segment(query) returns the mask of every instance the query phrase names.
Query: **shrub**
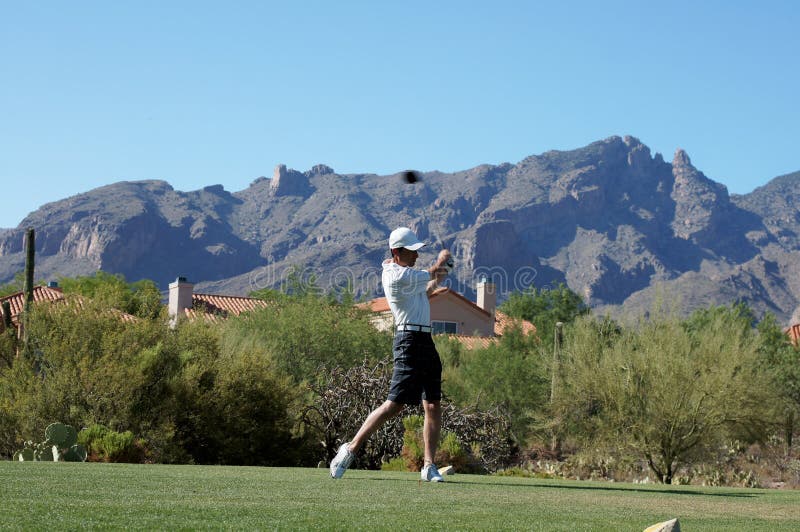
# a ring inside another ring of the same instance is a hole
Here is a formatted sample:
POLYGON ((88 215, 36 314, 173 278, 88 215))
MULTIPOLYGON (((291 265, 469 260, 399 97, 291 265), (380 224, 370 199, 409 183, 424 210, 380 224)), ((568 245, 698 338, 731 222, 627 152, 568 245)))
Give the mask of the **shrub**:
POLYGON ((403 445, 401 455, 408 471, 421 471, 424 460, 424 446, 422 438, 422 433, 424 421, 424 417, 419 415, 411 415, 402 419, 402 423, 404 428, 403 439, 403 445))
MULTIPOLYGON (((338 367, 319 370, 320 381, 309 385, 315 396, 313 403, 307 407, 303 415, 304 422, 317 433, 317 438, 323 442, 321 453, 324 460, 328 462, 333 458, 339 445, 355 434, 369 413, 385 401, 391 378, 391 364, 387 358, 374 366, 366 363, 348 370, 338 367)), ((459 441, 468 446, 476 462, 475 469, 482 471, 494 471, 509 464, 515 451, 515 445, 510 436, 508 419, 500 409, 482 410, 474 407, 460 408, 444 399, 442 405, 442 432, 452 431, 459 441)), ((378 469, 385 462, 401 454, 403 446, 403 416, 422 415, 421 407, 406 407, 400 415, 390 420, 368 439, 356 461, 362 468, 378 469)))
POLYGON ((156 319, 163 316, 164 308, 161 302, 161 295, 156 284, 150 280, 142 280, 129 284, 121 274, 112 274, 101 271, 97 271, 94 275, 80 277, 59 279, 59 284, 65 294, 78 294, 90 298, 96 303, 102 306, 115 308, 123 312, 147 319, 156 319))
MULTIPOLYGON (((176 397, 175 438, 196 463, 243 465, 312 465, 313 453, 308 452, 307 436, 301 431, 295 432, 298 407, 302 391, 295 386, 290 377, 277 370, 273 361, 258 351, 235 350, 214 355, 214 350, 182 353, 182 369, 179 380, 175 383, 176 397)), ((190 331, 194 335, 200 331, 190 331)))
POLYGON ((396 457, 391 459, 387 462, 382 462, 380 469, 383 471, 393 471, 406 472, 408 471, 404 457, 396 457))
POLYGON ((445 431, 438 447, 435 460, 436 463, 442 465, 451 465, 457 473, 465 473, 482 472, 481 466, 472 455, 471 450, 465 448, 453 432, 445 431))
MULTIPOLYGON (((434 462, 440 466, 451 465, 458 472, 465 473, 480 472, 482 468, 465 448, 454 433, 449 431, 442 431, 434 462)), ((424 417, 419 415, 406 416, 402 421, 404 429, 403 440, 403 447, 401 453, 407 471, 420 471, 424 464, 424 442, 423 435, 424 417)))
POLYGON ((473 404, 485 410, 500 407, 510 419, 510 430, 515 441, 524 442, 533 435, 536 420, 541 417, 542 409, 546 407, 549 389, 549 378, 547 374, 547 358, 543 357, 542 348, 535 336, 525 336, 519 326, 508 329, 499 342, 484 349, 463 350, 456 341, 445 338, 436 339, 443 364, 443 387, 445 394, 458 404, 473 404))
POLYGON ((143 439, 136 439, 131 431, 121 433, 111 430, 104 426, 96 424, 82 430, 78 434, 78 440, 87 450, 89 457, 89 461, 98 462, 141 463, 146 461, 147 455, 146 444, 143 439))
POLYGON ((391 336, 376 329, 369 320, 371 313, 355 307, 348 307, 310 294, 300 297, 283 299, 280 304, 273 302, 266 308, 255 310, 240 317, 228 319, 222 328, 222 351, 229 353, 240 351, 257 352, 273 360, 276 369, 291 376, 297 384, 314 379, 321 365, 332 366, 353 367, 365 359, 374 363, 391 351, 391 336))
POLYGON ((773 419, 773 393, 767 374, 760 369, 758 347, 754 333, 735 311, 702 315, 702 327, 691 327, 668 315, 659 315, 641 322, 606 342, 598 342, 598 322, 588 319, 579 320, 567 339, 564 351, 563 389, 557 398, 559 417, 568 421, 586 443, 593 446, 600 442, 612 447, 617 455, 631 455, 645 461, 661 482, 670 483, 679 468, 707 458, 732 434, 740 434, 752 441, 764 438, 773 419))

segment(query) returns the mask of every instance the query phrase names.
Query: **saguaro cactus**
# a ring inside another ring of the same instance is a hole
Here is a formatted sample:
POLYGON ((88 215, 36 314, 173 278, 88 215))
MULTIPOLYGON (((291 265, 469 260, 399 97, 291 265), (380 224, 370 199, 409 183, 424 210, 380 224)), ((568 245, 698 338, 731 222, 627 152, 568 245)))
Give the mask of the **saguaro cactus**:
POLYGON ((13 325, 11 315, 11 309, 9 301, 3 301, 2 303, 3 321, 5 329, 10 329, 13 325))
POLYGON ((34 292, 33 285, 34 281, 35 259, 35 232, 33 228, 28 228, 26 234, 25 242, 26 256, 24 286, 24 293, 25 297, 22 318, 20 321, 20 331, 23 347, 23 351, 26 356, 30 356, 29 343, 29 339, 27 331, 27 323, 31 305, 34 299, 34 292))

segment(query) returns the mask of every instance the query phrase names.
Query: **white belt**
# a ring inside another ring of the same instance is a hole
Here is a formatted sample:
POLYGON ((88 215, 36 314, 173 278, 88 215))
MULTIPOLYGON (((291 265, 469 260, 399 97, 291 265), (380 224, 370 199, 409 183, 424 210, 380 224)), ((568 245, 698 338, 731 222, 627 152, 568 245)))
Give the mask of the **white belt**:
POLYGON ((425 332, 432 332, 432 328, 431 326, 412 324, 405 324, 401 325, 398 325, 396 330, 400 332, 408 331, 425 332))

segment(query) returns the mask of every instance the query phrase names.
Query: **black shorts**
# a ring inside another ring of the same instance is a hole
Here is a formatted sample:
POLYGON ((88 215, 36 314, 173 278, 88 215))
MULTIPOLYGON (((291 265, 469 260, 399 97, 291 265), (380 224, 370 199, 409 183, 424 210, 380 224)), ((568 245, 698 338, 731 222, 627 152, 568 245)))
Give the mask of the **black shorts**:
POLYGON ((430 333, 409 331, 396 333, 393 346, 394 366, 388 400, 404 404, 419 404, 421 400, 430 401, 437 401, 441 399, 441 381, 442 365, 430 333))

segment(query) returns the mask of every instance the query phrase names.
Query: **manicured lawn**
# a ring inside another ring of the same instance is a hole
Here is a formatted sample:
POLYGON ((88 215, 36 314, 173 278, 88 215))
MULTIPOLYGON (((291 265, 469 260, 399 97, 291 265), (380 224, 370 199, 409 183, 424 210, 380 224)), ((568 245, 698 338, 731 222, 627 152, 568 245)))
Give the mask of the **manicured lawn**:
POLYGON ((350 470, 340 481, 331 480, 326 469, 275 468, 0 462, 0 529, 223 529, 432 529, 638 530, 657 522, 679 516, 683 530, 800 530, 800 491, 788 491, 658 486, 461 475, 450 476, 445 484, 419 484, 416 474, 350 470))

